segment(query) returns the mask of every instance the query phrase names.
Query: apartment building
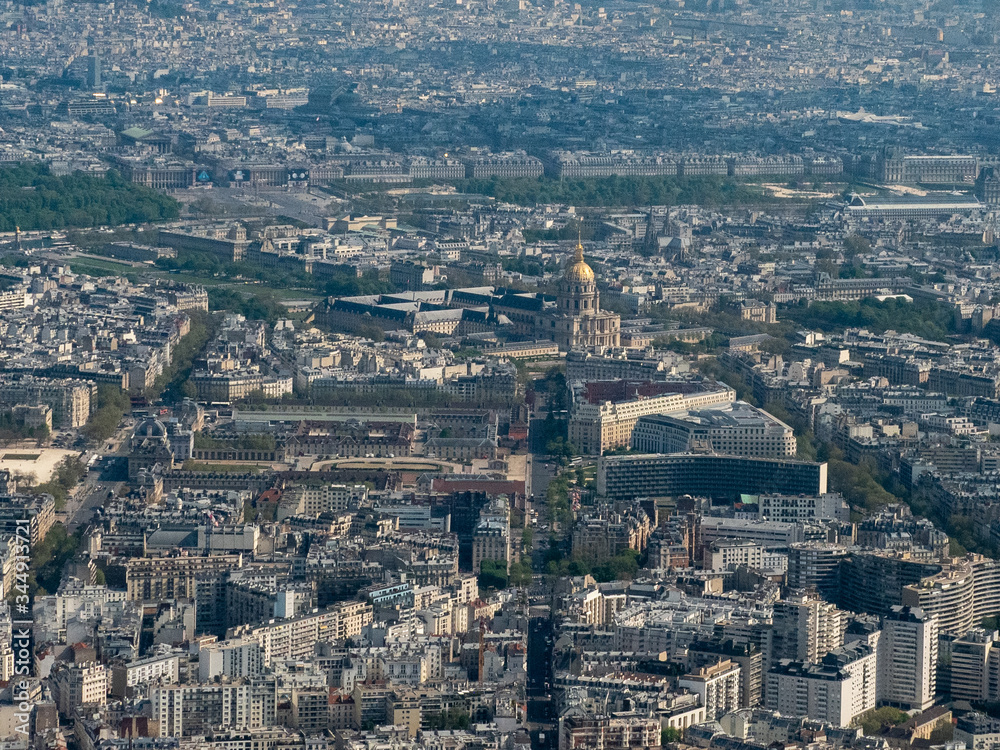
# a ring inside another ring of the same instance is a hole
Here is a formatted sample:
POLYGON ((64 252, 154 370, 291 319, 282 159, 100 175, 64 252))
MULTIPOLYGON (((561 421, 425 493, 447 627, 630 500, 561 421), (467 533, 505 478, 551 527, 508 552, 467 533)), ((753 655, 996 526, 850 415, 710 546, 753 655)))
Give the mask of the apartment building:
POLYGON ((198 654, 198 673, 200 682, 209 682, 220 676, 232 679, 255 676, 264 672, 263 656, 259 641, 248 638, 243 638, 202 645, 198 654))
POLYGON ((726 539, 713 542, 706 550, 703 562, 703 569, 714 571, 732 571, 741 566, 745 566, 760 570, 764 568, 765 548, 760 544, 748 540, 726 539))
POLYGON ((579 351, 571 351, 566 354, 566 379, 569 384, 578 381, 607 381, 611 380, 654 381, 664 381, 671 373, 671 366, 662 359, 631 358, 619 356, 605 356, 579 351))
POLYGON ((731 539, 756 542, 771 550, 784 550, 794 543, 804 541, 806 528, 805 524, 767 521, 747 521, 742 519, 716 516, 704 516, 698 521, 697 528, 702 545, 706 547, 721 539, 731 539))
POLYGON ((158 654, 131 661, 125 664, 113 666, 111 670, 111 693, 118 698, 128 698, 133 697, 136 687, 162 681, 168 684, 177 682, 179 677, 180 663, 180 657, 176 654, 158 654))
POLYGON ((12 310, 23 309, 26 305, 27 299, 26 290, 23 288, 15 288, 0 292, 0 310, 12 310))
POLYGON ((671 393, 650 398, 639 398, 616 402, 588 403, 575 404, 568 424, 568 439, 583 453, 589 455, 602 455, 607 449, 629 446, 638 420, 647 416, 710 409, 717 406, 730 404, 735 401, 735 391, 725 385, 717 388, 689 393, 671 393))
POLYGON ((195 597, 195 583, 200 576, 220 576, 229 571, 243 567, 243 556, 238 555, 183 556, 163 558, 138 558, 125 561, 126 575, 126 587, 129 599, 146 602, 158 602, 170 599, 191 599, 195 597))
POLYGON ((988 716, 980 713, 970 713, 958 718, 954 730, 954 741, 963 742, 968 750, 987 750, 1000 744, 1000 720, 988 716))
POLYGON ((813 720, 827 722, 834 726, 849 726, 855 717, 875 707, 877 680, 877 653, 867 644, 856 642, 828 654, 819 664, 797 661, 782 661, 768 672, 764 703, 768 709, 792 716, 807 716, 813 720))
POLYGON ((690 669, 715 665, 727 660, 740 667, 739 707, 752 707, 760 704, 763 686, 763 654, 756 644, 748 642, 739 642, 729 639, 723 640, 714 639, 694 641, 688 646, 688 665, 690 669))
POLYGON ((798 594, 774 603, 772 618, 772 633, 770 659, 772 665, 782 660, 817 662, 828 653, 843 645, 848 614, 814 594, 798 594))
POLYGON ((589 559, 602 560, 615 556, 628 549, 640 552, 646 548, 652 531, 652 521, 642 507, 637 503, 630 507, 613 512, 603 511, 598 516, 583 516, 574 526, 572 532, 572 548, 573 554, 589 559))
POLYGON ((479 521, 473 534, 472 553, 473 571, 479 574, 483 560, 501 561, 508 566, 512 559, 512 545, 508 503, 505 499, 496 498, 481 510, 479 521))
POLYGON ((903 587, 900 599, 901 604, 922 610, 927 616, 936 618, 941 632, 963 635, 987 614, 983 612, 978 619, 974 608, 976 581, 973 567, 964 561, 952 565, 946 566, 942 570, 919 581, 903 587))
POLYGON ((841 564, 839 604, 847 610, 879 615, 886 615, 891 608, 902 604, 902 591, 904 586, 919 583, 923 578, 934 575, 942 569, 941 565, 916 557, 908 553, 876 550, 871 552, 854 552, 846 557, 841 564))
POLYGON ((616 748, 616 750, 638 750, 661 747, 661 730, 659 718, 633 715, 597 716, 568 714, 560 720, 559 750, 580 750, 596 748, 616 748))
POLYGON ((28 533, 32 546, 43 540, 55 521, 55 502, 51 495, 30 495, 12 494, 10 495, 0 495, 0 538, 7 538, 18 536, 17 529, 24 526, 24 521, 28 523, 28 533))
POLYGON ((276 723, 276 681, 272 678, 244 679, 234 682, 157 686, 150 691, 151 717, 159 723, 159 737, 184 737, 203 736, 215 729, 255 729, 271 726, 276 723))
POLYGON ((54 379, 25 376, 8 375, 0 379, 0 404, 8 406, 45 404, 51 408, 53 425, 60 429, 73 429, 83 427, 97 407, 97 385, 86 381, 69 379, 54 379))
POLYGON ((252 394, 260 394, 263 398, 276 399, 293 392, 293 377, 272 376, 253 371, 219 372, 195 371, 190 380, 197 389, 197 398, 201 401, 220 403, 229 403, 247 398, 252 394))
POLYGON ((722 660, 713 665, 702 667, 681 677, 678 682, 678 686, 698 695, 702 706, 706 709, 707 720, 713 720, 740 707, 741 671, 740 666, 729 660, 722 660))
POLYGON ((972 702, 994 701, 1000 698, 1000 647, 1000 633, 980 628, 973 628, 958 639, 951 642, 950 652, 951 664, 950 670, 951 694, 953 700, 964 700, 972 702))
POLYGON ((850 507, 839 493, 826 493, 818 496, 762 494, 757 499, 758 516, 762 519, 781 522, 792 522, 814 520, 835 520, 845 522, 850 519, 850 507))
POLYGON ((71 715, 78 707, 86 705, 105 705, 107 701, 108 687, 108 675, 104 665, 92 662, 85 662, 76 664, 66 665, 51 676, 50 683, 54 697, 60 713, 67 716, 71 715))
POLYGON ((306 687, 308 688, 293 688, 291 694, 291 703, 292 713, 290 725, 308 735, 321 735, 326 729, 331 728, 331 698, 329 688, 306 687))
POLYGON ((368 491, 366 485, 326 484, 295 484, 284 495, 279 509, 278 520, 289 515, 300 515, 315 517, 325 513, 340 513, 357 507, 367 497, 368 491))
POLYGON ((681 453, 695 448, 733 455, 767 458, 795 457, 797 448, 796 440, 792 428, 766 412, 743 402, 735 402, 730 406, 721 405, 707 410, 645 416, 637 420, 631 438, 631 449, 645 453, 681 453))
POLYGON ((373 608, 368 602, 349 601, 340 603, 324 609, 254 627, 243 626, 232 629, 226 634, 228 638, 244 638, 258 642, 261 649, 264 667, 270 666, 275 660, 303 658, 311 654, 317 642, 355 637, 361 634, 363 628, 373 622, 373 608))
POLYGON ((840 584, 840 566, 847 553, 846 548, 840 545, 822 542, 795 542, 788 548, 788 562, 787 581, 789 589, 815 591, 827 601, 836 601, 839 594, 840 584))
POLYGON ((883 629, 879 645, 880 656, 879 675, 879 701, 907 710, 923 711, 931 707, 935 700, 937 682, 936 677, 938 665, 938 621, 917 608, 895 606, 882 620, 883 629))

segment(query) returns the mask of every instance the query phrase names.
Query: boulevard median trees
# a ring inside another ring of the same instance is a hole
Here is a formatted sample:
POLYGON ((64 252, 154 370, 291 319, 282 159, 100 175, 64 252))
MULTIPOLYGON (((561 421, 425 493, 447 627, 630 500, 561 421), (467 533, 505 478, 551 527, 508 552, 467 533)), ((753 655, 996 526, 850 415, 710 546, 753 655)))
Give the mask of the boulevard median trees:
POLYGON ((639 569, 639 553, 631 549, 627 549, 621 553, 594 567, 592 573, 597 582, 609 582, 617 580, 630 580, 634 579, 639 569))
POLYGON ((100 384, 98 388, 98 409, 90 418, 83 429, 83 433, 92 440, 100 442, 109 438, 115 434, 122 417, 125 413, 131 410, 131 402, 127 393, 120 388, 107 384, 100 384))
POLYGON ((626 581, 634 579, 640 568, 640 555, 636 550, 627 549, 616 555, 600 562, 577 555, 567 559, 557 548, 553 547, 546 556, 546 573, 555 576, 575 576, 592 575, 597 582, 604 583, 617 580, 626 581))
POLYGON ((565 440, 561 437, 557 437, 546 444, 546 451, 560 462, 562 466, 568 465, 569 461, 577 452, 575 445, 565 440))
POLYGON ((549 517, 552 522, 565 523, 570 521, 572 517, 570 509, 568 496, 569 486, 568 479, 564 474, 550 481, 546 493, 547 508, 549 517))
POLYGON ((46 482, 31 488, 32 492, 40 494, 49 494, 54 498, 56 509, 62 510, 70 493, 87 473, 87 469, 77 456, 66 456, 57 466, 50 479, 46 482))
POLYGON ((509 586, 522 587, 529 586, 532 581, 532 570, 529 562, 525 561, 511 563, 508 574, 508 564, 502 560, 486 560, 480 562, 480 573, 478 577, 479 588, 483 590, 502 590, 509 586))
POLYGON ((51 528, 43 541, 35 545, 31 552, 31 564, 29 584, 36 587, 36 595, 43 595, 57 590, 61 580, 63 568, 76 552, 80 544, 83 530, 82 526, 76 534, 70 535, 62 524, 57 522, 51 528))
POLYGON ((213 337, 218 325, 218 318, 199 311, 191 311, 190 316, 190 331, 178 343, 173 351, 171 365, 156 380, 153 386, 146 394, 151 403, 162 396, 166 402, 181 401, 184 397, 197 397, 197 388, 189 379, 194 366, 194 361, 213 337))
POLYGON ((530 563, 527 559, 511 564, 509 578, 509 584, 518 587, 528 587, 532 582, 532 571, 530 563))

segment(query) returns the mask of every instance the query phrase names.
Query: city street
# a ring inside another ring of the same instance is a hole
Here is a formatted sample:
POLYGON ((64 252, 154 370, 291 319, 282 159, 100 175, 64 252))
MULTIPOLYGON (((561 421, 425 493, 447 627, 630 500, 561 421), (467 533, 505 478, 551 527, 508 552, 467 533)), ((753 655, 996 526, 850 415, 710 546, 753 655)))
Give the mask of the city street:
POLYGON ((68 531, 72 532, 82 525, 86 525, 91 519, 96 508, 103 506, 108 497, 108 493, 115 493, 124 484, 120 482, 104 482, 100 481, 92 482, 88 480, 85 484, 81 486, 71 499, 67 501, 67 506, 63 513, 68 520, 66 524, 68 531))
MULTIPOLYGON (((91 520, 95 508, 102 507, 107 499, 109 492, 117 492, 124 482, 116 480, 111 481, 102 479, 103 465, 99 460, 88 472, 83 481, 71 492, 64 508, 57 513, 57 519, 63 522, 71 533, 91 520)), ((103 442, 96 450, 88 451, 81 456, 81 461, 88 462, 93 455, 106 456, 122 455, 127 452, 128 442, 133 425, 132 420, 126 417, 125 421, 112 438, 103 442)))

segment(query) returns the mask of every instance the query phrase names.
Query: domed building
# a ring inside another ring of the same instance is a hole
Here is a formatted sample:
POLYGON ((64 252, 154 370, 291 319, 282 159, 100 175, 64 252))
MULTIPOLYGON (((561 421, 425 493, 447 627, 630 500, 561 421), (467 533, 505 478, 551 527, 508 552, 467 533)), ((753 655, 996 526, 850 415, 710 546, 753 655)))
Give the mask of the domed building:
POLYGON ((135 480, 142 470, 151 471, 156 465, 168 470, 173 468, 174 457, 169 445, 167 428, 162 422, 153 416, 149 416, 137 425, 132 436, 128 458, 128 474, 130 480, 135 480))
POLYGON ((449 290, 442 299, 437 292, 410 292, 394 294, 331 298, 317 317, 335 330, 360 330, 365 326, 375 325, 387 331, 405 330, 413 332, 430 330, 443 335, 454 336, 502 334, 502 338, 512 337, 513 347, 526 342, 554 341, 561 351, 584 350, 620 347, 621 316, 609 311, 602 311, 594 271, 584 260, 582 244, 578 244, 557 285, 556 300, 551 295, 508 288, 476 287, 449 290))
POLYGON ((132 441, 134 446, 148 439, 157 440, 161 442, 166 442, 167 432, 165 425, 160 420, 153 416, 147 416, 142 422, 138 424, 133 433, 132 441))
POLYGON ((619 347, 621 320, 618 314, 600 309, 599 295, 593 270, 584 260, 582 243, 578 243, 573 257, 567 265, 558 287, 556 308, 551 336, 561 348, 568 350, 602 347, 619 347))

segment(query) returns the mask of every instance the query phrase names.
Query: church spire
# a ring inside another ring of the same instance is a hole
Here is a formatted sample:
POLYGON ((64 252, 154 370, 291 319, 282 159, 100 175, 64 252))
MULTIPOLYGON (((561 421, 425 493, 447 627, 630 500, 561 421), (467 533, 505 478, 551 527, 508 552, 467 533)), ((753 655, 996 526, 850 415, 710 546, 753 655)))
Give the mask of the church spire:
POLYGON ((594 275, 593 271, 584 259, 582 241, 582 237, 578 237, 578 243, 575 249, 574 256, 567 265, 564 275, 564 279, 568 282, 579 283, 594 283, 594 275))

